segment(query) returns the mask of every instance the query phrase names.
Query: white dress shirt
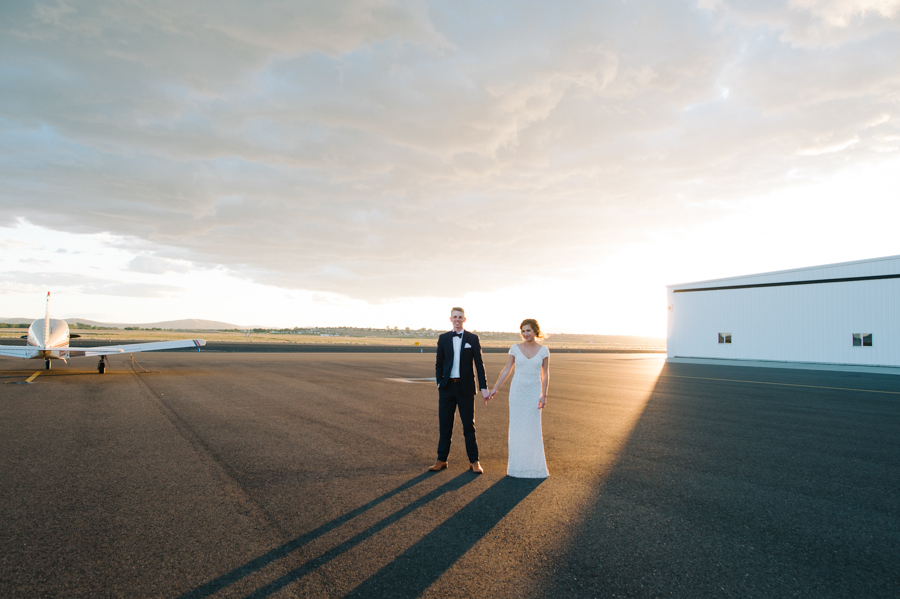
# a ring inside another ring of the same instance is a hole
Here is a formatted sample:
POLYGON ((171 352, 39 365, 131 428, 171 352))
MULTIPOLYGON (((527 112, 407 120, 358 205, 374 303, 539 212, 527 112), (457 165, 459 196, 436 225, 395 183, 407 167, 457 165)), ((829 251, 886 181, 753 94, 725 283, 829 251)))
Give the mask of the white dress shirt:
MULTIPOLYGON (((451 369, 450 378, 460 378, 460 361, 462 342, 462 337, 454 336, 452 340, 454 351, 453 364, 451 369)), ((455 329, 452 333, 456 333, 455 329)), ((464 330, 460 332, 464 334, 464 330)))

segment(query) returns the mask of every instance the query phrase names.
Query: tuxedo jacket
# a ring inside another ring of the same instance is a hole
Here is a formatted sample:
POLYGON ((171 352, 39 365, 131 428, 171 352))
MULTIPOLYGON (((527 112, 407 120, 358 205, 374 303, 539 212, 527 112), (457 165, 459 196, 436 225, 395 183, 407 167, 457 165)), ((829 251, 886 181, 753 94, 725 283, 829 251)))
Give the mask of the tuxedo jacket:
MULTIPOLYGON (((461 354, 459 365, 461 390, 467 394, 474 395, 477 389, 475 385, 475 371, 477 371, 479 385, 478 389, 488 389, 479 338, 477 335, 464 330, 460 346, 461 354)), ((451 331, 439 336, 437 345, 436 366, 436 378, 439 388, 444 388, 449 380, 454 359, 453 332, 451 331)))

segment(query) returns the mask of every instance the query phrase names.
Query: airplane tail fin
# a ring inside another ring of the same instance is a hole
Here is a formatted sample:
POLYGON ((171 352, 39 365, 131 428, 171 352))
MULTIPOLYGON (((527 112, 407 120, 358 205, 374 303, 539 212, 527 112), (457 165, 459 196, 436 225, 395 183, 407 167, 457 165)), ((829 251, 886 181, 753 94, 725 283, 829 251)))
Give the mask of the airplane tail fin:
POLYGON ((46 309, 44 325, 43 340, 43 347, 47 347, 49 345, 50 329, 49 300, 50 302, 50 293, 48 291, 46 301, 46 309))

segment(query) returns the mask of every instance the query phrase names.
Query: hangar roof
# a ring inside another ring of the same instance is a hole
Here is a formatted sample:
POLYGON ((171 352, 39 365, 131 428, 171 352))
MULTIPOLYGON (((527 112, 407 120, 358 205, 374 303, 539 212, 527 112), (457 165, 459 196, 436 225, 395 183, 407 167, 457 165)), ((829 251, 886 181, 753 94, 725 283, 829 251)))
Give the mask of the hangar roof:
POLYGON ((816 266, 708 280, 689 283, 666 285, 674 292, 759 287, 829 283, 900 278, 900 256, 889 256, 877 258, 816 266))

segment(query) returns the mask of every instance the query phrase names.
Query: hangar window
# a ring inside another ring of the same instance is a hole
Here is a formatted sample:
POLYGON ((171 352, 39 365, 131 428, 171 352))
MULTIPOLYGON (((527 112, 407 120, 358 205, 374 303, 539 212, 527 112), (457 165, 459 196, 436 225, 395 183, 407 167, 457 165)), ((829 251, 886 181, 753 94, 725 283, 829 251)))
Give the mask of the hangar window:
POLYGON ((732 337, 731 333, 718 333, 718 343, 723 344, 732 344, 732 337))
POLYGON ((864 346, 865 347, 873 345, 873 335, 870 333, 866 334, 860 333, 853 333, 853 346, 856 347, 864 346))

